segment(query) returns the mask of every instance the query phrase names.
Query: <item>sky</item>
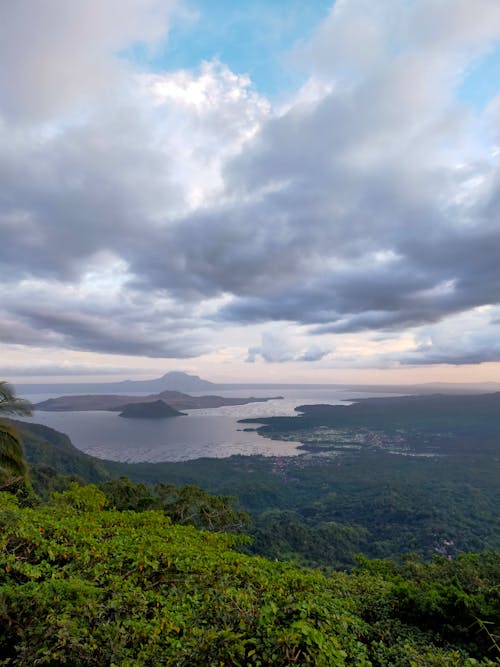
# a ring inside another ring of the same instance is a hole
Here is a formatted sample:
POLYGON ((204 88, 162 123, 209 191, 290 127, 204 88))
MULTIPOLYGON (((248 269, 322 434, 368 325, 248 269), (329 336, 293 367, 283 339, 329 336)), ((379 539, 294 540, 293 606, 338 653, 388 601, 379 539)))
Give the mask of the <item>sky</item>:
POLYGON ((220 382, 400 383, 500 381, 500 0, 174 0, 18 0, 0 6, 0 376, 14 383, 157 377, 169 370, 181 370, 220 382))

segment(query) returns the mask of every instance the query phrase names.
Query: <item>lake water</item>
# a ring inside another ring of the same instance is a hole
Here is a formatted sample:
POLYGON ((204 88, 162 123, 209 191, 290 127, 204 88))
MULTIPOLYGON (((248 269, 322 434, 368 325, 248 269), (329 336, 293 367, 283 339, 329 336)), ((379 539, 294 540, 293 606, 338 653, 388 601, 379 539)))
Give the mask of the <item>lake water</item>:
MULTIPOLYGON (((301 442, 285 442, 272 440, 242 429, 253 425, 238 424, 238 419, 296 414, 294 409, 297 405, 323 403, 340 404, 353 398, 369 396, 360 392, 353 393, 346 390, 313 388, 289 389, 264 389, 216 391, 217 395, 235 397, 282 395, 284 399, 238 406, 186 411, 188 415, 163 420, 147 419, 124 419, 114 412, 97 411, 81 412, 52 412, 36 411, 33 417, 25 420, 46 425, 68 435, 74 445, 82 451, 95 457, 125 462, 149 462, 182 461, 205 457, 222 458, 237 455, 291 456, 303 453, 298 447, 301 442)), ((39 402, 51 396, 38 394, 24 397, 34 402, 39 402)))

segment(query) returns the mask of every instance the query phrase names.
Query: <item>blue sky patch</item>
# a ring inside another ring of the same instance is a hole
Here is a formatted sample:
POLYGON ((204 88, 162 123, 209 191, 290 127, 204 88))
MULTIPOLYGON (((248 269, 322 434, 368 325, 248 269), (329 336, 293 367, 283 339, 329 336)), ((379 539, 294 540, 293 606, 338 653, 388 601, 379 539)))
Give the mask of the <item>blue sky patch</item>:
POLYGON ((484 108, 499 92, 500 76, 500 43, 497 43, 496 47, 481 58, 471 67, 458 89, 458 96, 460 100, 478 109, 484 108))
POLYGON ((193 17, 175 23, 161 52, 152 54, 139 45, 127 50, 126 56, 142 66, 146 65, 155 71, 183 69, 197 69, 201 61, 219 60, 230 67, 236 74, 247 74, 260 92, 272 96, 295 86, 300 79, 301 73, 294 67, 287 67, 287 54, 296 44, 305 39, 327 15, 332 5, 331 0, 254 0, 250 2, 235 2, 231 0, 200 0, 189 4, 193 17))

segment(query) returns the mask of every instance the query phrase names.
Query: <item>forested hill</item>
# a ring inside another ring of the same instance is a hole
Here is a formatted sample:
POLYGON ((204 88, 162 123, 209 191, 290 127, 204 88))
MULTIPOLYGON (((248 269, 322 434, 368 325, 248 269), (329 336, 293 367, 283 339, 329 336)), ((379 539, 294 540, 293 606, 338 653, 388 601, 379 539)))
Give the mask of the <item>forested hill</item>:
POLYGON ((25 455, 31 469, 30 475, 38 491, 46 496, 52 490, 58 490, 67 486, 71 478, 90 483, 102 482, 110 477, 104 463, 93 457, 86 455, 75 447, 67 435, 44 425, 14 420, 9 420, 16 428, 22 437, 25 455))

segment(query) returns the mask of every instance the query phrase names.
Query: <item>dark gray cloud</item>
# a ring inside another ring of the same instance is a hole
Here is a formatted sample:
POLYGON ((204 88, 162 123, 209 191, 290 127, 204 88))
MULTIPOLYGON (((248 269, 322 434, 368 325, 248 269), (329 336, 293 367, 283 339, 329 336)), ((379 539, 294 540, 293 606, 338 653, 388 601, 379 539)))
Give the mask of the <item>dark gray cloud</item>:
POLYGON ((33 145, 25 141, 20 144, 12 140, 7 130, 0 137, 0 175, 1 181, 0 216, 5 240, 0 249, 0 260, 9 274, 45 276, 73 280, 80 276, 95 253, 106 249, 126 257, 128 247, 138 253, 154 241, 154 224, 158 215, 178 203, 179 196, 169 177, 170 162, 163 153, 154 147, 151 132, 135 114, 125 112, 120 116, 107 117, 74 127, 33 145), (146 230, 153 238, 143 236, 146 230))
POLYGON ((458 350, 455 354, 442 350, 431 350, 425 347, 418 347, 413 355, 404 356, 400 361, 403 365, 412 366, 424 365, 443 364, 459 366, 472 364, 473 365, 490 362, 500 362, 500 347, 492 348, 490 344, 486 347, 480 347, 471 350, 463 349, 458 350))
POLYGON ((43 288, 27 285, 14 294, 9 294, 9 286, 4 286, 0 294, 0 340, 4 343, 19 343, 24 345, 56 347, 93 352, 169 358, 186 358, 203 354, 211 349, 206 331, 201 323, 193 319, 183 306, 157 297, 127 289, 104 290, 104 296, 96 287, 90 294, 80 293, 71 289, 64 291, 60 284, 54 283, 43 288))
POLYGON ((45 346, 102 353, 164 358, 187 358, 201 355, 211 350, 212 346, 208 344, 206 333, 197 329, 191 332, 188 322, 160 320, 156 318, 153 325, 143 321, 132 321, 127 312, 112 321, 105 312, 90 318, 74 313, 66 314, 55 312, 33 312, 18 314, 16 318, 9 323, 0 325, 0 335, 2 343, 10 343, 41 347, 45 346))
MULTIPOLYGON (((21 319, 29 325, 34 331, 49 332, 57 332, 60 338, 59 345, 66 348, 113 354, 128 354, 140 356, 182 358, 199 355, 209 350, 208 346, 201 344, 202 335, 198 332, 190 335, 186 333, 187 323, 173 322, 164 322, 168 335, 162 335, 161 326, 157 319, 152 326, 148 321, 133 321, 123 313, 121 318, 110 318, 104 313, 92 318, 79 314, 32 311, 21 313, 21 319), (180 333, 175 331, 182 328, 180 333)), ((31 344, 40 343, 34 337, 31 344)))

